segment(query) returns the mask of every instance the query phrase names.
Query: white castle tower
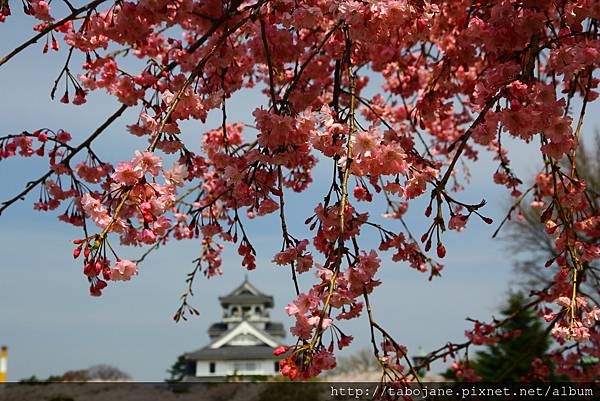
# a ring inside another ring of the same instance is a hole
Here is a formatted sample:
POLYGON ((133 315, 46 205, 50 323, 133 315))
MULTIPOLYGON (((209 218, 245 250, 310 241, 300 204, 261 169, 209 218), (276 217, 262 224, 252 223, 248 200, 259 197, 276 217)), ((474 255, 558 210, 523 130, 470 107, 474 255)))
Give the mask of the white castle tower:
POLYGON ((263 293, 251 284, 246 278, 244 282, 229 294, 219 298, 223 313, 222 321, 211 325, 208 331, 211 343, 201 349, 185 354, 188 364, 188 375, 185 381, 222 381, 233 376, 271 376, 279 371, 278 359, 273 353, 285 336, 284 328, 282 323, 270 322, 269 310, 273 307, 273 297, 263 293))

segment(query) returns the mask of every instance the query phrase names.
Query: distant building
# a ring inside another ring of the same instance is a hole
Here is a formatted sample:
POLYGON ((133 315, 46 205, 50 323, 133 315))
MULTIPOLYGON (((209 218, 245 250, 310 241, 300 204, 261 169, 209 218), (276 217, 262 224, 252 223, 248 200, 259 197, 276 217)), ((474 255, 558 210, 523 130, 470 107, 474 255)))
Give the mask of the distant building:
POLYGON ((251 284, 246 278, 244 282, 229 294, 219 298, 223 313, 222 321, 211 325, 208 331, 211 343, 201 349, 184 354, 188 362, 188 375, 185 381, 222 381, 234 376, 272 376, 279 371, 278 358, 273 355, 274 349, 280 345, 285 336, 284 328, 282 323, 270 322, 269 310, 273 307, 273 297, 263 293, 251 284))

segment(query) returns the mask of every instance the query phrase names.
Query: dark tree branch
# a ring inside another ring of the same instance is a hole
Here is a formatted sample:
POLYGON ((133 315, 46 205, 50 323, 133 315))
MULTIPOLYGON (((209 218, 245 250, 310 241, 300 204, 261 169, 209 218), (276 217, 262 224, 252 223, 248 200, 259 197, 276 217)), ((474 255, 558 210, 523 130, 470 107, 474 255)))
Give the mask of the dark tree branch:
MULTIPOLYGON (((67 166, 71 159, 81 151, 89 147, 94 140, 121 115, 129 107, 126 105, 121 105, 119 109, 115 112, 101 125, 84 141, 70 152, 60 163, 67 166)), ((17 201, 23 199, 32 189, 41 184, 53 174, 55 170, 51 169, 49 171, 36 180, 28 182, 25 189, 9 200, 2 202, 0 209, 0 215, 10 206, 17 201)))
POLYGON ((59 27, 66 23, 75 19, 82 13, 95 8, 107 0, 95 0, 86 5, 74 10, 72 10, 71 14, 54 23, 50 24, 45 27, 37 34, 28 40, 17 47, 7 55, 0 60, 0 67, 6 63, 16 55, 31 45, 37 42, 40 38, 44 37, 47 33, 51 32, 54 28, 59 27))

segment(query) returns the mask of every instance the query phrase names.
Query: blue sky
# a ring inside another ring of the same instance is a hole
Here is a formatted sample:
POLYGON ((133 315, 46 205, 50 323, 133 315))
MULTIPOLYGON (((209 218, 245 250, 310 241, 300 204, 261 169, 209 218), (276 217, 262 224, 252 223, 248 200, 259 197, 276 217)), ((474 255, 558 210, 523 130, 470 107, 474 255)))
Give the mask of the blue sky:
MULTIPOLYGON (((165 371, 182 352, 199 348, 207 343, 206 328, 222 315, 216 298, 230 291, 242 281, 245 273, 235 249, 227 248, 223 257, 224 276, 208 279, 198 276, 193 303, 202 315, 184 323, 173 323, 172 316, 178 305, 178 297, 185 287, 185 279, 199 250, 198 242, 175 242, 154 254, 142 264, 139 276, 130 282, 111 285, 100 298, 90 297, 79 261, 73 261, 71 240, 80 236, 78 229, 58 222, 55 213, 34 212, 32 208, 33 195, 25 202, 17 203, 0 217, 0 343, 9 346, 9 381, 34 375, 41 377, 102 363, 114 364, 139 380, 163 380, 166 376, 165 371)), ((489 226, 473 218, 464 234, 449 233, 444 237, 448 253, 442 278, 429 282, 426 275, 386 259, 379 275, 383 282, 372 297, 376 319, 414 352, 418 346, 429 349, 443 345, 447 340, 462 341, 467 324, 465 317, 486 319, 497 310, 510 286, 513 260, 501 241, 490 238, 510 202, 506 191, 490 182, 496 165, 485 155, 472 172, 474 178, 460 199, 476 203, 484 197, 488 203, 483 213, 495 219, 496 224, 489 226)), ((32 46, 0 69, 0 86, 3 98, 0 114, 0 135, 45 127, 70 131, 78 144, 120 105, 104 93, 92 93, 82 108, 49 100, 51 86, 65 59, 65 50, 42 55, 43 43, 32 46)), ((248 228, 257 251, 257 269, 249 274, 250 281, 263 291, 274 295, 276 304, 272 316, 289 327, 292 322, 282 309, 293 298, 289 270, 272 264, 270 260, 280 246, 278 222, 273 216, 249 223, 248 228)), ((134 150, 145 146, 143 141, 126 133, 125 126, 137 120, 135 111, 129 109, 95 144, 94 149, 111 162, 131 158, 134 150)), ((46 160, 14 158, 0 162, 0 199, 4 200, 19 192, 26 181, 39 177, 47 168, 46 160)), ((307 233, 303 223, 328 186, 330 166, 320 163, 315 175, 315 182, 302 198, 286 198, 291 231, 300 236, 307 233)), ((0 25, 0 55, 6 54, 31 34, 32 20, 15 7, 15 15, 0 25)), ((264 102, 264 97, 255 91, 247 91, 230 101, 228 113, 232 120, 250 121, 252 110, 264 102)), ((534 153, 538 147, 507 141, 515 171, 532 174, 535 170, 534 153)), ((364 316, 341 327, 355 336, 355 342, 344 355, 369 346, 368 323, 364 316)), ((423 216, 425 197, 411 206, 407 221, 416 234, 420 235, 430 223, 423 216)), ((219 126, 218 116, 212 115, 207 123, 191 122, 186 124, 184 135, 192 143, 199 140, 201 133, 219 126)), ((378 237, 373 231, 364 244, 376 248, 378 237)), ((301 279, 302 288, 307 289, 314 277, 303 275, 301 279)), ((138 256, 142 250, 123 249, 123 255, 138 256)), ((597 114, 590 112, 589 128, 597 125, 597 114)), ((399 222, 384 221, 389 228, 399 230, 399 222)), ((376 215, 384 210, 368 207, 371 214, 376 215)))

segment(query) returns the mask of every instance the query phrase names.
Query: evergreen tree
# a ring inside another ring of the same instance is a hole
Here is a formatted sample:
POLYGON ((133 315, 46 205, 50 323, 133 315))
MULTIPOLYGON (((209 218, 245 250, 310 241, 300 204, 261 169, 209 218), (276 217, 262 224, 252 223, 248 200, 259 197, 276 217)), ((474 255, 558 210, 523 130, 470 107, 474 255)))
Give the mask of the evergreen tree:
POLYGON ((521 311, 504 326, 504 330, 512 334, 516 331, 520 335, 512 335, 494 344, 486 346, 484 350, 477 352, 472 365, 477 375, 481 377, 482 381, 494 382, 498 381, 513 382, 520 381, 532 371, 532 362, 537 358, 544 359, 550 346, 549 338, 544 332, 544 323, 531 309, 523 310, 527 302, 526 298, 521 292, 510 294, 507 304, 501 312, 504 317, 510 316, 519 311, 521 311))
POLYGON ((167 372, 171 376, 165 380, 168 383, 174 383, 181 382, 187 373, 188 371, 188 362, 184 355, 180 355, 175 362, 167 372))
MULTIPOLYGON (((476 375, 480 377, 482 382, 517 382, 537 379, 531 375, 533 369, 532 364, 538 358, 548 367, 550 372, 548 380, 555 380, 551 365, 546 356, 550 346, 550 341, 544 330, 544 322, 530 309, 522 310, 527 303, 526 297, 520 292, 510 294, 506 305, 501 311, 501 319, 512 315, 520 311, 514 318, 508 321, 506 325, 502 327, 503 332, 512 334, 494 344, 488 345, 482 350, 477 352, 469 362, 468 367, 473 369, 476 375)), ((443 375, 446 379, 460 381, 454 370, 448 369, 443 375)))

